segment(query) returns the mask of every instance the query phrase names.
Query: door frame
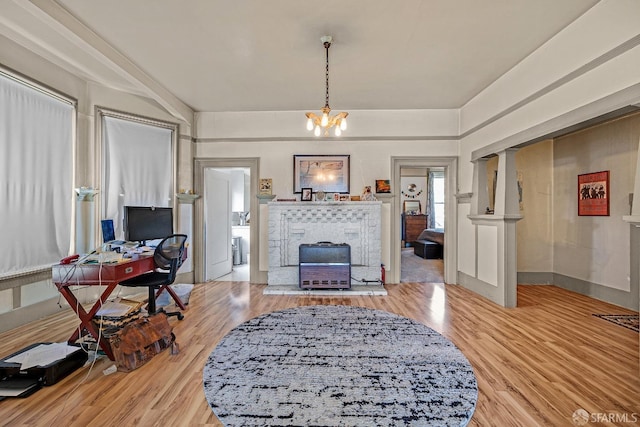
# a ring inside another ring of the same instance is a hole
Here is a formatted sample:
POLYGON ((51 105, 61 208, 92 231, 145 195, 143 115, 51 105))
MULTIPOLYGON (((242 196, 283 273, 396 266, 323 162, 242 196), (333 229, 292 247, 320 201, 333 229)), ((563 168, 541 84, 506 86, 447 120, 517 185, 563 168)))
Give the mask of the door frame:
POLYGON ((250 224, 250 246, 249 255, 250 281, 254 283, 260 283, 259 268, 259 208, 257 200, 259 176, 259 158, 204 158, 194 159, 194 191, 203 196, 196 200, 194 211, 194 275, 195 283, 203 283, 205 275, 204 226, 204 170, 208 168, 232 168, 237 167, 248 168, 250 172, 250 224))
MULTIPOLYGON (((400 181, 401 176, 400 172, 401 168, 422 168, 437 167, 444 168, 445 174, 445 241, 443 259, 444 257, 444 283, 457 283, 457 200, 456 196, 457 190, 457 157, 417 157, 405 156, 399 157, 391 156, 391 170, 393 174, 393 190, 395 194, 401 195, 400 181)), ((398 195, 398 201, 391 213, 391 254, 392 258, 391 283, 400 283, 401 265, 401 218, 402 208, 401 197, 398 195)))

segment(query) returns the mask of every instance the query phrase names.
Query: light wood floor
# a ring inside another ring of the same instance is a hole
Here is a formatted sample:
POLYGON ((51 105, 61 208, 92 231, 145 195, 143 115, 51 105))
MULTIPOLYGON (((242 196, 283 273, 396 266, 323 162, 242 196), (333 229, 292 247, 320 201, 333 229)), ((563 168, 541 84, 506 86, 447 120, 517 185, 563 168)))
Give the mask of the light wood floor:
MULTIPOLYGON (((596 313, 636 314, 627 310, 551 286, 519 286, 518 308, 504 309, 457 285, 403 283, 398 285, 387 285, 389 296, 343 298, 295 296, 262 296, 264 286, 237 282, 214 282, 195 286, 184 321, 171 320, 181 351, 177 356, 164 352, 136 371, 105 376, 102 371, 113 363, 100 357, 92 369, 82 368, 59 383, 42 389, 26 399, 10 399, 0 402, 0 426, 185 426, 220 425, 203 397, 202 366, 218 341, 233 327, 259 314, 300 305, 329 304, 357 305, 393 312, 422 322, 452 340, 473 364, 479 387, 479 399, 470 426, 572 426, 572 413, 581 407, 590 413, 614 413, 640 416, 639 338, 636 332, 592 316, 596 313)), ((35 342, 66 340, 78 323, 70 310, 0 335, 2 357, 35 342)), ((636 425, 620 422, 587 425, 636 425)))

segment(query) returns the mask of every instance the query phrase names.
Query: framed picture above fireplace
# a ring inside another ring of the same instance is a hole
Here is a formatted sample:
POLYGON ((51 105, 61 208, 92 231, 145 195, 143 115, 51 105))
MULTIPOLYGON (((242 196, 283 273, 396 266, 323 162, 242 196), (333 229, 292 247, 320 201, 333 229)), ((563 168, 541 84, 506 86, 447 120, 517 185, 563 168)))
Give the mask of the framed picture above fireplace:
POLYGON ((348 194, 350 190, 350 155, 294 155, 293 158, 294 163, 293 167, 294 177, 294 193, 301 193, 303 188, 313 188, 314 192, 323 191, 326 193, 339 193, 348 194))

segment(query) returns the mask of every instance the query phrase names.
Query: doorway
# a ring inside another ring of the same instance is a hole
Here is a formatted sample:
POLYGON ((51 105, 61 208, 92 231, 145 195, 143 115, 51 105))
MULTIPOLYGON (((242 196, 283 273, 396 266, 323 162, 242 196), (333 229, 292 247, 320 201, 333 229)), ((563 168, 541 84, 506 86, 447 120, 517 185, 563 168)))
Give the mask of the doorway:
POLYGON ((438 241, 444 230, 444 201, 445 197, 444 168, 440 167, 400 167, 400 198, 402 206, 401 219, 401 250, 400 283, 444 283, 444 263, 442 246, 438 241), (423 230, 430 230, 427 236, 423 230), (424 240, 416 242, 419 238, 424 240))
POLYGON ((254 201, 257 191, 258 159, 199 159, 195 161, 195 186, 197 193, 203 194, 195 213, 195 229, 200 231, 194 241, 197 257, 197 265, 194 269, 197 282, 226 281, 239 281, 250 282, 257 269, 257 241, 257 207, 254 201))
POLYGON ((204 224, 205 250, 204 277, 205 281, 249 281, 250 277, 249 265, 250 233, 250 169, 243 167, 225 167, 223 168, 206 168, 204 172, 204 224))
POLYGON ((457 254, 456 250, 457 234, 456 222, 457 216, 457 201, 455 193, 457 186, 457 157, 391 157, 391 165, 393 176, 393 192, 399 195, 398 202, 393 204, 391 215, 391 238, 390 242, 391 256, 391 269, 389 276, 393 283, 401 283, 402 253, 404 249, 402 223, 403 205, 402 200, 403 193, 408 193, 402 186, 402 173, 414 169, 431 169, 440 171, 442 175, 441 183, 444 187, 443 196, 444 200, 439 202, 439 206, 432 205, 431 211, 442 210, 442 226, 447 231, 442 235, 443 242, 442 271, 444 283, 457 283, 457 254))

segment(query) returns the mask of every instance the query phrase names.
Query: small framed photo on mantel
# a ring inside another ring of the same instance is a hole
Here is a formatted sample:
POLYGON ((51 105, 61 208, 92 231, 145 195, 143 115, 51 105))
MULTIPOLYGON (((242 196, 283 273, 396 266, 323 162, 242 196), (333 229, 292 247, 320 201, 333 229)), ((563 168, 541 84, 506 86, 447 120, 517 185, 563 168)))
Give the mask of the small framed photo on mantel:
POLYGON ((390 180, 382 180, 378 179, 377 181, 376 179, 376 193, 382 194, 387 193, 391 193, 391 189, 390 180))
POLYGON ((301 201, 311 201, 312 199, 312 188, 302 188, 301 191, 301 201))
POLYGON ((260 179, 259 188, 259 194, 262 195, 272 195, 272 179, 270 178, 262 178, 260 179))

